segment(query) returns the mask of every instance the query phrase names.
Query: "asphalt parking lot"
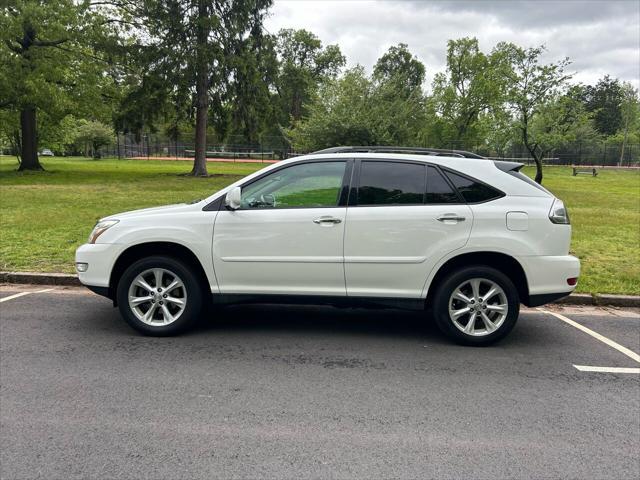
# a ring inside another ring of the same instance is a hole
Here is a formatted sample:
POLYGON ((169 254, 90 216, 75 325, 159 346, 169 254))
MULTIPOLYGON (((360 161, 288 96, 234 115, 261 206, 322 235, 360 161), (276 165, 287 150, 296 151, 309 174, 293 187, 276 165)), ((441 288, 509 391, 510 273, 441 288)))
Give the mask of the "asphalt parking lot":
POLYGON ((132 332, 107 300, 80 289, 15 286, 0 286, 1 478, 373 478, 640 478, 640 362, 640 320, 638 311, 555 307, 551 310, 607 339, 610 344, 549 313, 525 309, 513 333, 500 344, 485 349, 453 346, 420 313, 304 307, 250 306, 229 308, 184 336, 173 338, 144 338, 132 332), (577 370, 576 366, 628 369, 614 373, 577 370))

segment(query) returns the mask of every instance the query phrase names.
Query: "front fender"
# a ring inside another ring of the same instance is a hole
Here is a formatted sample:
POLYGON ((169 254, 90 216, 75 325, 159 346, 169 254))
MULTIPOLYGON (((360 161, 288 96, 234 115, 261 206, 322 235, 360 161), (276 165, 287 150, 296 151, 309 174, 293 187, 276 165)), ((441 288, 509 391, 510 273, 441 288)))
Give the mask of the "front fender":
POLYGON ((130 220, 126 220, 109 230, 99 237, 99 243, 117 244, 123 246, 122 251, 145 243, 160 242, 177 244, 191 251, 199 261, 206 275, 212 291, 218 291, 218 285, 214 269, 211 248, 214 218, 211 214, 204 215, 199 212, 181 214, 179 219, 173 218, 162 219, 158 216, 154 216, 153 223, 139 219, 135 224, 130 220))

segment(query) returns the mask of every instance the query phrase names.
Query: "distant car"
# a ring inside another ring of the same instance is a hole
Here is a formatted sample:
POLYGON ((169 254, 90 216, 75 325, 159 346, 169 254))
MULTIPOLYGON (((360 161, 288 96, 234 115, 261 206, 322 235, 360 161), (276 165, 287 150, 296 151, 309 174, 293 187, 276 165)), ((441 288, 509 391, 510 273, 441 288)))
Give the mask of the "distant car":
POLYGON ((49 149, 43 149, 40 154, 40 156, 54 156, 54 153, 49 149))
POLYGON ((283 161, 242 179, 200 202, 120 213, 100 220, 86 243, 75 252, 80 281, 94 291, 114 300, 128 324, 148 335, 173 335, 193 324, 206 300, 222 303, 255 302, 376 305, 431 310, 439 327, 457 342, 474 345, 487 344, 506 336, 517 321, 520 303, 536 307, 567 295, 575 290, 581 262, 569 254, 571 227, 566 209, 561 200, 520 172, 521 163, 492 161, 467 152, 444 152, 432 150, 342 147, 283 161))

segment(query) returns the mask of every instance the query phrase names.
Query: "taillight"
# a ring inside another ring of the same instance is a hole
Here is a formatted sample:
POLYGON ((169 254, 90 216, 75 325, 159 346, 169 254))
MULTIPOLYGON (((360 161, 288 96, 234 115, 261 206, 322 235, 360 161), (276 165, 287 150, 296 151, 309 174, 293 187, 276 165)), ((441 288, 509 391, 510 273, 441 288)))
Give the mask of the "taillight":
POLYGON ((549 213, 549 218, 553 223, 558 224, 570 224, 570 221, 567 209, 565 208, 564 203, 560 200, 556 198, 553 203, 551 209, 549 213))
POLYGON ((575 286, 577 283, 578 277, 567 278, 567 284, 570 286, 575 286))

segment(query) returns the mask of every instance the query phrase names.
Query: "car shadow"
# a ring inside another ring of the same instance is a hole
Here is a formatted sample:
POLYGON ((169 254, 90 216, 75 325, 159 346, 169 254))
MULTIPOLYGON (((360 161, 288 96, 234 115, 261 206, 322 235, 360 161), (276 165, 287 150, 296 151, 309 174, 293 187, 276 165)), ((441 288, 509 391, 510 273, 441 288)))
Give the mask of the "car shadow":
POLYGON ((433 321, 424 311, 411 311, 391 309, 339 308, 328 306, 274 305, 237 305, 218 308, 202 314, 197 327, 190 334, 201 334, 209 332, 242 333, 294 333, 348 335, 357 335, 379 337, 402 337, 407 338, 426 337, 438 343, 448 343, 433 321))

